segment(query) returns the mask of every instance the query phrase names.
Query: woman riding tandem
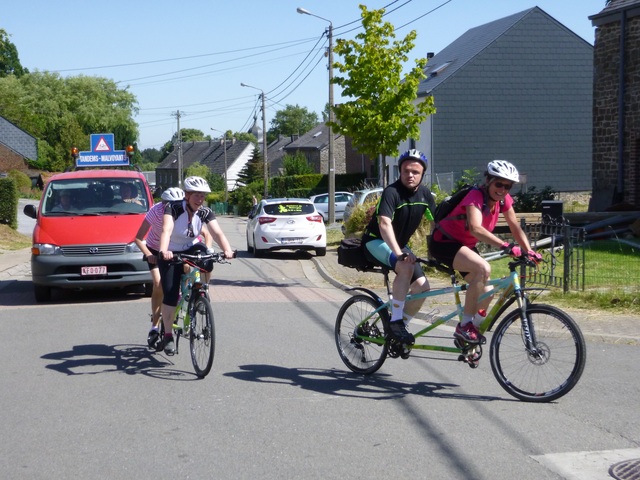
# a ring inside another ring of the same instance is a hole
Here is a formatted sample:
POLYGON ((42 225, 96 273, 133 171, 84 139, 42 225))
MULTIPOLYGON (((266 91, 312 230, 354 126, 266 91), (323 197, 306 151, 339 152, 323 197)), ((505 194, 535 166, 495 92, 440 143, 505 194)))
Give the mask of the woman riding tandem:
POLYGON ((489 163, 485 175, 485 184, 479 188, 471 190, 451 212, 448 216, 437 225, 429 240, 429 252, 432 257, 460 272, 468 284, 465 301, 462 321, 456 328, 454 337, 460 341, 474 344, 486 342, 485 338, 479 333, 477 327, 485 317, 491 298, 479 302, 479 297, 486 291, 486 283, 490 279, 491 269, 490 264, 479 255, 476 245, 480 241, 502 249, 506 253, 518 258, 524 251, 536 263, 542 259, 541 255, 531 250, 529 243, 517 220, 513 206, 513 200, 509 193, 514 184, 519 182, 518 170, 509 162, 502 160, 494 160, 489 163), (518 245, 505 242, 492 233, 497 223, 500 213, 504 216, 511 233, 518 245))
POLYGON ((179 297, 180 282, 183 271, 182 265, 172 263, 174 252, 193 254, 207 250, 206 245, 200 243, 198 238, 204 225, 224 253, 227 259, 232 259, 234 254, 226 237, 220 227, 213 212, 203 205, 207 193, 211 191, 207 182, 201 177, 192 176, 184 180, 185 199, 181 202, 169 203, 164 210, 162 234, 160 239, 159 258, 159 267, 163 292, 162 314, 165 330, 165 336, 163 340, 164 352, 172 356, 175 352, 175 345, 172 333, 172 324, 179 297))

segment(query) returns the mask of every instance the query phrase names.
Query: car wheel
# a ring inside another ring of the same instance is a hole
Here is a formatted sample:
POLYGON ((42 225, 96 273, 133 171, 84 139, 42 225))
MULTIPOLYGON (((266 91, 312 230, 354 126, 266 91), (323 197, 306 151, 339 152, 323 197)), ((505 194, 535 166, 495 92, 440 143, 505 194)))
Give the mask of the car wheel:
POLYGON ((315 250, 316 256, 323 257, 321 256, 326 256, 326 251, 327 251, 326 247, 324 248, 316 248, 315 250))
POLYGON ((37 302, 47 302, 51 300, 51 288, 46 286, 34 285, 34 292, 35 298, 37 302))
POLYGON ((265 250, 263 249, 258 249, 257 246, 255 239, 255 236, 254 239, 254 243, 253 252, 255 257, 257 258, 261 258, 265 256, 265 250))

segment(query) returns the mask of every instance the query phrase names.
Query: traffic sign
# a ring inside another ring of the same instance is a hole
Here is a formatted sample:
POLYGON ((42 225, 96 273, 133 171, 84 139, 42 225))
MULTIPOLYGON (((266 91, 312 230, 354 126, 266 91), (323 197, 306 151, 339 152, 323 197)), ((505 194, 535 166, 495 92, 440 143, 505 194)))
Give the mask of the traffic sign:
POLYGON ((129 157, 125 150, 115 150, 114 143, 114 134, 108 133, 91 134, 90 139, 91 151, 87 152, 79 152, 76 162, 76 167, 97 167, 126 166, 130 164, 129 157))

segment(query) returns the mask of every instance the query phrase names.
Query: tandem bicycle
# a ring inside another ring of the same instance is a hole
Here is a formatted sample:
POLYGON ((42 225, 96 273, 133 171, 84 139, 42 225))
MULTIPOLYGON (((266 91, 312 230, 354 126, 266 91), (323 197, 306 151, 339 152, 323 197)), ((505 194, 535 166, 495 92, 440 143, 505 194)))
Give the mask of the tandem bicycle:
MULTIPOLYGON (((175 338, 175 354, 179 354, 179 342, 181 337, 189 338, 191 359, 196 374, 199 378, 203 378, 211 371, 215 350, 215 335, 214 318, 209 296, 209 285, 201 280, 202 273, 212 271, 213 263, 231 263, 226 260, 224 252, 210 253, 201 252, 196 254, 174 253, 173 263, 189 266, 188 271, 181 276, 180 295, 172 327, 175 338)), ((162 350, 162 338, 164 338, 164 324, 161 320, 159 340, 155 347, 157 351, 162 350)))
MULTIPOLYGON (((531 402, 547 402, 555 400, 566 394, 576 385, 582 374, 586 359, 586 344, 578 325, 567 313, 551 305, 534 303, 530 296, 530 289, 521 287, 518 267, 536 265, 525 256, 509 262, 509 275, 489 281, 487 290, 479 299, 495 296, 485 319, 477 328, 482 334, 493 329, 489 352, 490 363, 494 376, 504 390, 519 400, 531 402)), ((433 330, 456 317, 461 320, 463 309, 459 292, 467 290, 467 285, 458 283, 452 269, 435 261, 418 258, 419 262, 451 275, 451 286, 406 296, 406 300, 453 295, 455 308, 450 314, 433 316, 432 322, 414 334, 416 343, 409 347, 399 344, 388 336, 391 307, 391 291, 388 268, 373 266, 365 270, 382 273, 389 300, 385 301, 371 289, 357 287, 348 290, 359 292, 347 300, 340 309, 335 323, 335 340, 340 357, 347 367, 354 372, 367 375, 376 372, 388 357, 408 358, 413 350, 424 350, 446 352, 458 355, 459 360, 475 369, 483 353, 482 345, 464 343, 456 339, 453 346, 436 344, 433 330)))

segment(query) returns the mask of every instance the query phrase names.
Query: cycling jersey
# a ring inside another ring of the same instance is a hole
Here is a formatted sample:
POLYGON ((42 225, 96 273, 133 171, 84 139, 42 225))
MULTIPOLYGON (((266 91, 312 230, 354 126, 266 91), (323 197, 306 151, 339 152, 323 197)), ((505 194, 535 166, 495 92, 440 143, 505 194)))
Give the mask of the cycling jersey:
POLYGON ((174 227, 170 239, 168 250, 176 252, 183 252, 199 242, 199 238, 203 225, 208 223, 216 219, 215 215, 212 210, 207 207, 202 207, 192 214, 190 220, 187 208, 186 200, 179 202, 172 202, 166 205, 163 215, 171 215, 174 221, 174 227))
POLYGON ((493 212, 489 211, 488 207, 483 207, 485 200, 483 191, 479 189, 474 189, 469 192, 451 212, 448 217, 453 217, 450 219, 445 219, 440 222, 440 227, 433 233, 433 240, 437 242, 454 242, 471 248, 475 247, 478 241, 469 231, 466 216, 466 206, 473 205, 482 211, 482 225, 485 229, 491 232, 493 231, 498 221, 500 213, 512 208, 513 203, 513 199, 508 193, 504 198, 504 205, 500 207, 500 203, 496 203, 493 212), (457 215, 465 218, 456 219, 457 215), (440 229, 444 230, 445 234, 440 229))
POLYGON ((385 188, 379 200, 373 217, 366 228, 362 238, 363 243, 376 239, 382 239, 378 219, 379 215, 391 218, 394 233, 398 244, 401 248, 407 245, 411 237, 419 226, 423 216, 430 220, 433 218, 432 213, 435 209, 435 202, 430 190, 422 184, 414 192, 408 189, 398 180, 385 188))

